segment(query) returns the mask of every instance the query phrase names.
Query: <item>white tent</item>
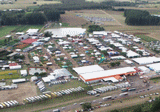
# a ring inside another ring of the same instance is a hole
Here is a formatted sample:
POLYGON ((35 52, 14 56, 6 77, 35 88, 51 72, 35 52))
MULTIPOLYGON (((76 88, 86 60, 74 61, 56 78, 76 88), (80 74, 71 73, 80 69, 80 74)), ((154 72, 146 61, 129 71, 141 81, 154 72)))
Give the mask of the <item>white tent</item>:
POLYGON ((124 60, 125 63, 130 64, 134 64, 132 61, 128 60, 124 60))
POLYGON ((99 71, 103 71, 104 69, 98 65, 89 65, 91 66, 86 66, 74 68, 72 69, 75 70, 78 74, 82 74, 92 72, 99 71))
POLYGON ((128 58, 138 57, 141 56, 137 53, 131 50, 130 50, 126 52, 128 54, 126 54, 128 58))
POLYGON ((137 58, 131 59, 140 65, 149 64, 156 62, 160 62, 160 58, 154 57, 140 57, 142 58, 137 58))
POLYGON ((143 66, 139 66, 141 67, 137 67, 143 72, 141 73, 149 73, 150 71, 147 67, 143 66))
POLYGON ((50 81, 49 77, 43 77, 42 79, 45 83, 49 83, 51 80, 50 81))
POLYGON ((119 82, 116 78, 112 77, 108 77, 110 78, 105 78, 102 80, 106 81, 110 81, 115 82, 113 83, 119 82))
POLYGON ((156 63, 154 64, 150 64, 146 66, 150 68, 148 69, 154 70, 156 72, 160 72, 160 63, 156 63))
POLYGON ((30 82, 36 81, 38 79, 37 76, 32 76, 30 80, 32 81, 30 82))
POLYGON ((20 66, 22 65, 17 65, 15 66, 9 66, 10 70, 15 70, 23 68, 20 66))
POLYGON ((119 59, 120 60, 127 59, 123 56, 115 56, 111 57, 112 61, 114 59, 119 59))
POLYGON ((20 70, 20 74, 23 76, 27 76, 27 70, 20 70))

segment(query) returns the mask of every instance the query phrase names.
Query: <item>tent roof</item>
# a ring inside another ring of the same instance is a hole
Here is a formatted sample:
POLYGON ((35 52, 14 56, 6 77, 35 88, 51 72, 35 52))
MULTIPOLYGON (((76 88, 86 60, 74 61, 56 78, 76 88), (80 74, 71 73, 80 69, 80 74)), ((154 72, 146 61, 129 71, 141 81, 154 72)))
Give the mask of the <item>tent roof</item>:
POLYGON ((20 42, 23 42, 21 43, 31 44, 39 39, 27 39, 20 42))
POLYGON ((112 77, 108 77, 110 78, 105 78, 102 80, 107 81, 111 80, 113 82, 119 82, 116 78, 112 77))
POLYGON ((104 71, 104 69, 98 65, 89 65, 91 66, 86 66, 74 68, 72 69, 74 70, 79 74, 91 73, 97 71, 104 71))
POLYGON ((124 67, 122 68, 113 69, 109 70, 101 71, 92 72, 88 73, 80 74, 81 78, 82 78, 86 81, 89 81, 102 79, 110 77, 113 77, 117 75, 123 75, 128 74, 132 72, 135 73, 136 72, 135 67, 124 67))
POLYGON ((160 58, 154 57, 140 57, 142 58, 137 58, 131 59, 136 62, 140 65, 146 64, 150 64, 156 62, 160 62, 160 58))

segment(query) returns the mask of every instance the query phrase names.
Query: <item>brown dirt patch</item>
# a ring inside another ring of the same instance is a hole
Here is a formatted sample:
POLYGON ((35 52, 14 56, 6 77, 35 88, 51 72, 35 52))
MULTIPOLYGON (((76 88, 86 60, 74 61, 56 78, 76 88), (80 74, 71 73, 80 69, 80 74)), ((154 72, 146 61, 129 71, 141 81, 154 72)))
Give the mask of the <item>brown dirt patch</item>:
POLYGON ((88 21, 87 21, 84 19, 80 17, 78 17, 75 15, 74 14, 74 13, 70 11, 66 11, 66 13, 62 15, 61 16, 62 23, 69 23, 70 26, 79 26, 82 27, 80 26, 87 23, 90 24, 92 24, 88 21))
POLYGON ((3 102, 11 100, 16 100, 20 103, 21 103, 24 101, 22 100, 28 97, 35 96, 37 95, 37 91, 36 93, 37 90, 35 85, 30 83, 31 82, 27 82, 27 83, 18 84, 18 88, 17 89, 9 90, 2 90, 0 96, 0 102, 3 102))

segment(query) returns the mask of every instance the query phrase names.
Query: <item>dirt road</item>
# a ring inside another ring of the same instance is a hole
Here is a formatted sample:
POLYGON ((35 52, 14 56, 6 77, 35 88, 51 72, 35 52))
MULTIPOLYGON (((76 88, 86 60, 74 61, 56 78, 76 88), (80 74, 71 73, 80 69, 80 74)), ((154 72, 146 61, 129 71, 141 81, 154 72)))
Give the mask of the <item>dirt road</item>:
POLYGON ((68 58, 71 62, 73 66, 74 67, 78 67, 79 66, 75 60, 71 58, 70 54, 66 51, 58 44, 53 40, 52 39, 53 44, 54 42, 55 44, 61 51, 61 52, 65 53, 65 56, 68 57, 68 58))

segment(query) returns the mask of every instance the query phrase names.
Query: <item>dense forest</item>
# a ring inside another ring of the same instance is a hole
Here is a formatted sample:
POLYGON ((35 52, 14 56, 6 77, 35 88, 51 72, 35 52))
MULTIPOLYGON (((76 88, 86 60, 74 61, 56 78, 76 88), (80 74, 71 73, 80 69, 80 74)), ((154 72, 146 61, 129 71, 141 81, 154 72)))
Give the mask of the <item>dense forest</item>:
POLYGON ((141 10, 125 10, 124 13, 125 18, 126 16, 125 23, 128 25, 160 25, 160 17, 158 17, 150 15, 151 14, 147 11, 141 10))
POLYGON ((46 10, 42 12, 38 12, 38 11, 26 13, 25 11, 1 11, 0 15, 1 17, 1 22, 0 20, 1 25, 11 25, 26 24, 32 25, 37 24, 44 24, 44 22, 49 21, 58 21, 60 17, 60 13, 61 13, 60 11, 50 10, 46 11, 48 10, 46 10))

